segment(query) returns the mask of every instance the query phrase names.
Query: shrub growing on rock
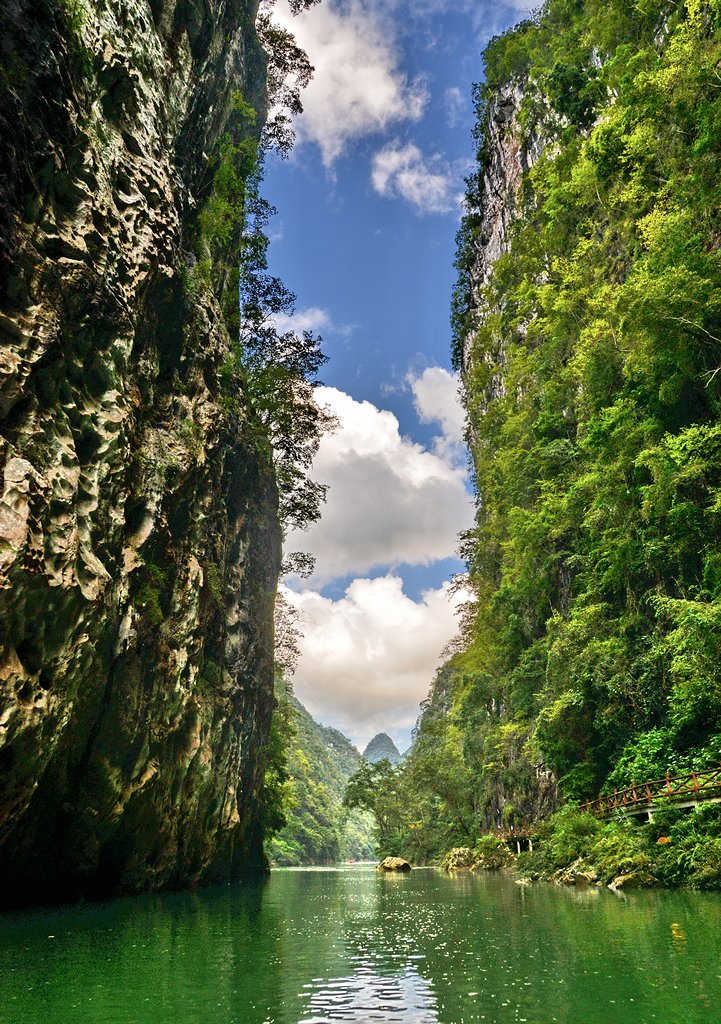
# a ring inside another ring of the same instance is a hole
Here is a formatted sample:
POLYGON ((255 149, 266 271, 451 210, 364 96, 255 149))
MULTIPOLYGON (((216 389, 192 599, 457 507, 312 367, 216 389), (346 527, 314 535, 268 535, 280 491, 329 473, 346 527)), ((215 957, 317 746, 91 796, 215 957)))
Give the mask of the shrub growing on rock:
POLYGON ((482 835, 476 842, 476 866, 482 868, 490 870, 498 869, 511 863, 514 859, 513 855, 505 842, 497 836, 491 835, 482 835))
POLYGON ((441 863, 441 867, 446 871, 453 871, 473 868, 476 864, 476 856, 473 850, 467 847, 456 847, 446 853, 441 863))

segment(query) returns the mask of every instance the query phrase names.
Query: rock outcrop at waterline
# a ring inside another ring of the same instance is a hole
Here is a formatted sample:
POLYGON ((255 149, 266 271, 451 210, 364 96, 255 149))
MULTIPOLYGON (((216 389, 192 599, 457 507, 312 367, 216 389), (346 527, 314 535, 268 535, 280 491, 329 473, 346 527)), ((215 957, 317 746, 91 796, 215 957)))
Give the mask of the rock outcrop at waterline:
POLYGON ((376 870, 380 872, 399 872, 403 873, 410 872, 412 868, 411 864, 404 859, 399 857, 389 856, 379 863, 376 870))
POLYGON ((11 0, 3 5, 0 102, 0 484, 0 899, 4 904, 180 886, 193 881, 230 880, 262 865, 259 814, 263 746, 272 709, 272 606, 279 560, 277 496, 271 467, 252 445, 242 411, 225 412, 216 381, 231 344, 212 294, 190 274, 196 215, 209 189, 209 158, 226 126, 234 90, 262 113, 265 103, 264 58, 254 32, 256 0, 11 0))

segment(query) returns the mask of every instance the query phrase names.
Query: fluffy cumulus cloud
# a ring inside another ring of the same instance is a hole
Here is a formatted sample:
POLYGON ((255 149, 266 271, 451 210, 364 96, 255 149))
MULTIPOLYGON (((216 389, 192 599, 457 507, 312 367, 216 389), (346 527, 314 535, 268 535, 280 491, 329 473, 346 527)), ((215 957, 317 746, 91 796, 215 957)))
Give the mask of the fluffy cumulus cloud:
POLYGON ((458 376, 438 366, 426 368, 420 376, 408 374, 407 381, 412 390, 415 409, 420 421, 427 424, 437 423, 441 430, 434 443, 434 451, 443 458, 454 463, 465 461, 464 434, 465 414, 460 401, 458 376))
MULTIPOLYGON (((360 575, 379 568, 405 564, 426 565, 452 556, 456 551, 458 533, 472 525, 472 510, 463 469, 441 452, 429 451, 400 434, 398 418, 366 401, 360 402, 333 388, 318 388, 317 399, 330 408, 340 423, 335 432, 324 437, 313 465, 312 477, 330 486, 321 521, 310 526, 308 530, 289 535, 286 550, 310 550, 317 559, 316 573, 307 585, 316 587, 351 574, 360 575)), ((419 393, 438 416, 443 402, 427 397, 434 391, 427 379, 419 393)))
POLYGON ((411 203, 419 213, 446 213, 459 209, 462 198, 461 182, 462 174, 460 168, 449 165, 439 154, 427 156, 413 143, 403 144, 395 141, 378 151, 373 158, 371 173, 371 181, 374 188, 380 195, 389 198, 399 198, 411 203))
POLYGON ((274 10, 274 19, 294 34, 299 44, 306 51, 315 70, 313 79, 302 95, 304 112, 297 125, 299 140, 314 142, 319 146, 325 166, 329 168, 351 143, 370 134, 382 132, 399 123, 417 121, 422 115, 429 98, 423 82, 410 80, 400 67, 400 53, 395 41, 394 25, 389 11, 369 0, 327 0, 294 18, 289 14, 286 0, 280 0, 274 10))
POLYGON ((362 747, 378 731, 387 731, 404 745, 419 712, 418 705, 427 693, 442 651, 457 629, 456 607, 468 598, 464 593, 451 593, 448 585, 425 592, 417 602, 404 595, 401 578, 393 575, 372 579, 355 578, 340 600, 333 600, 313 591, 297 592, 286 590, 286 597, 298 611, 304 635, 301 657, 293 684, 298 695, 316 717, 339 728, 362 747))

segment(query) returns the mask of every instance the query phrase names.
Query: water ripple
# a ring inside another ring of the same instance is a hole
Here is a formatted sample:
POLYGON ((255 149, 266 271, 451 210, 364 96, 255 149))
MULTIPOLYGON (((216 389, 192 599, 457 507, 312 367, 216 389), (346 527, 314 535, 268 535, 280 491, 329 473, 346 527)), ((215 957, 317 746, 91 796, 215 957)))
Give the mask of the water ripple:
POLYGON ((330 1024, 340 1021, 370 1024, 377 1021, 386 1024, 439 1024, 433 990, 429 982, 409 965, 399 976, 386 976, 376 973, 371 966, 365 965, 349 976, 337 979, 328 979, 314 985, 315 990, 310 996, 308 1010, 298 1024, 330 1024))

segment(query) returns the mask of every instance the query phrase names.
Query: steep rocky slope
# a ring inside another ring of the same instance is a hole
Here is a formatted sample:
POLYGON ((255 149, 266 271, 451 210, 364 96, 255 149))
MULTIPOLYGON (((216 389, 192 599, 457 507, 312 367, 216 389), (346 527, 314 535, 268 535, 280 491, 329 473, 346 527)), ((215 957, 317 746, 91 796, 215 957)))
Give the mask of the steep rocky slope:
POLYGON ((277 497, 271 466, 249 439, 247 410, 222 403, 216 381, 230 342, 212 292, 193 271, 197 219, 212 182, 212 155, 230 122, 235 91, 264 115, 264 57, 254 33, 256 0, 11 0, 3 5, 0 87, 0 348, 0 900, 5 903, 177 886, 196 880, 231 879, 262 865, 259 808, 263 748, 272 708, 272 605, 279 560, 277 497))
POLYGON ((476 92, 477 169, 468 179, 467 209, 458 238, 458 281, 453 302, 454 358, 462 373, 478 502, 475 528, 464 539, 471 586, 477 598, 454 667, 450 718, 462 735, 461 763, 471 768, 475 795, 505 791, 514 816, 528 817, 513 790, 526 797, 535 776, 572 802, 639 781, 717 764, 721 738, 718 651, 720 613, 718 500, 720 383, 719 128, 721 105, 714 83, 721 46, 721 9, 718 3, 674 5, 660 1, 632 8, 618 0, 548 0, 538 15, 492 41, 485 53, 485 82, 476 92))

